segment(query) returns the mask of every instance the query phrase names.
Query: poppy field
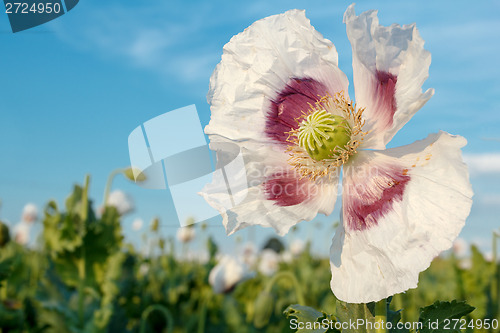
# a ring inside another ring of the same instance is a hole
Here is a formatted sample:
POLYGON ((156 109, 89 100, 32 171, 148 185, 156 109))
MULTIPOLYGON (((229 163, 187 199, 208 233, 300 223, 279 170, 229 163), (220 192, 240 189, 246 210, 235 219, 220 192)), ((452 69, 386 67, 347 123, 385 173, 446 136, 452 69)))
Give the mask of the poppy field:
MULTIPOLYGON (((153 220, 145 236, 153 248, 153 255, 146 255, 123 240, 122 217, 114 206, 109 205, 99 215, 87 194, 88 184, 76 186, 63 205, 51 201, 45 206, 41 219, 43 230, 40 241, 41 247, 35 250, 26 248, 11 237, 8 228, 2 223, 0 259, 0 277, 1 281, 0 326, 2 332, 296 332, 313 332, 306 329, 300 330, 297 322, 306 315, 319 321, 327 318, 337 321, 342 317, 343 306, 359 306, 336 301, 330 287, 330 264, 328 259, 314 256, 306 239, 285 246, 277 238, 268 242, 265 250, 246 245, 231 255, 222 254, 202 224, 195 224, 190 235, 196 234, 195 238, 183 236, 184 241, 203 242, 208 257, 188 257, 176 246, 173 235, 162 237, 158 231, 162 221, 153 220)), ((390 301, 386 319, 411 324, 424 321, 425 315, 432 316, 432 307, 441 308, 440 320, 460 320, 464 332, 498 332, 499 277, 500 266, 473 246, 467 251, 456 249, 434 259, 429 269, 420 274, 419 287, 393 296, 390 301)), ((416 327, 388 332, 439 332, 416 327)), ((314 332, 339 332, 334 326, 314 332)))
MULTIPOLYGON (((453 3, 380 2, 381 12, 364 4, 268 2, 262 4, 227 2, 133 4, 121 1, 101 2, 89 1, 45 29, 3 37, 6 45, 2 85, 2 162, 0 205, 0 333, 278 333, 500 333, 500 230, 497 218, 500 213, 500 158, 498 130, 498 71, 490 55, 499 54, 497 4, 486 8, 453 3), (96 197, 89 173, 98 185, 115 165, 126 165, 109 173, 102 197, 96 197), (116 175, 134 184, 124 190, 111 190, 116 175), (10 221, 27 198, 18 223, 10 221), (88 175, 68 191, 67 186, 84 174, 88 175)), ((19 32, 14 16, 8 15, 13 34, 19 32)), ((43 22, 35 20, 26 31, 43 22)))

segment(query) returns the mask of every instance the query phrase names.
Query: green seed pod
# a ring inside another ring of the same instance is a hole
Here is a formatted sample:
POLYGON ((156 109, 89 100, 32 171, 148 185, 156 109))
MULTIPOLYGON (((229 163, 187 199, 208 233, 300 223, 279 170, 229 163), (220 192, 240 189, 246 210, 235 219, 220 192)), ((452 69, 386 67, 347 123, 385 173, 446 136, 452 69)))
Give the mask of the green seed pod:
POLYGON ((125 177, 132 181, 139 182, 141 182, 146 180, 146 176, 142 173, 140 169, 132 167, 130 167, 123 170, 123 173, 125 177))
POLYGON ((324 110, 318 110, 307 117, 300 125, 298 135, 299 145, 306 150, 310 157, 318 161, 335 157, 337 149, 344 150, 351 138, 351 128, 347 120, 343 117, 331 114, 324 110))
POLYGON ((159 220, 160 219, 157 218, 153 219, 153 220, 151 224, 151 231, 156 232, 158 230, 159 224, 159 220))
POLYGON ((272 296, 268 291, 264 291, 260 293, 255 302, 255 310, 253 322, 255 327, 259 329, 264 327, 268 324, 273 312, 274 306, 274 301, 272 296))

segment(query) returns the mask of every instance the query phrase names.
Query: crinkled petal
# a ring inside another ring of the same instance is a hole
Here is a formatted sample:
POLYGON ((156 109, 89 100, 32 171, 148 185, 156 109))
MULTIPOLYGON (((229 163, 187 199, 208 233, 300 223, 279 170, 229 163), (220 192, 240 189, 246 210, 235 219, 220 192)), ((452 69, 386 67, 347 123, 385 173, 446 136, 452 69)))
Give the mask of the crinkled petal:
POLYGON ((370 131, 365 138, 364 148, 383 149, 392 138, 433 95, 434 89, 429 89, 422 94, 422 86, 428 75, 428 71, 431 61, 431 55, 424 47, 424 42, 414 24, 401 26, 394 24, 388 27, 380 26, 376 11, 367 11, 356 17, 353 4, 345 12, 344 19, 347 29, 347 34, 352 46, 353 54, 353 76, 356 102, 358 107, 365 107, 364 115, 366 122, 363 130, 370 131))
POLYGON ((462 161, 461 148, 467 143, 464 138, 441 132, 407 146, 381 151, 362 151, 344 171, 342 224, 334 237, 331 249, 332 290, 339 299, 353 303, 365 303, 379 300, 417 286, 418 276, 441 251, 448 249, 461 230, 470 211, 473 195, 466 166, 462 161))
POLYGON ((211 206, 218 210, 223 218, 223 223, 229 235, 247 226, 256 225, 274 228, 279 235, 284 235, 291 227, 304 220, 308 221, 313 219, 319 212, 328 215, 333 211, 337 195, 338 175, 327 182, 321 183, 313 182, 296 174, 286 162, 286 155, 278 154, 267 146, 263 146, 259 149, 249 150, 243 148, 241 152, 242 156, 245 161, 244 176, 238 175, 233 176, 214 173, 212 183, 206 185, 200 193, 211 206), (227 200, 227 187, 224 177, 227 177, 231 187, 231 199, 227 200))
POLYGON ((291 10, 283 14, 267 17, 256 22, 239 34, 235 36, 224 47, 222 58, 211 77, 209 92, 207 98, 211 108, 211 120, 205 131, 212 141, 212 135, 239 142, 243 146, 249 146, 256 142, 266 142, 273 141, 273 136, 269 129, 274 123, 283 121, 272 110, 274 99, 295 94, 305 98, 287 103, 287 109, 285 122, 293 123, 294 114, 300 115, 300 108, 307 106, 303 99, 327 92, 332 95, 341 91, 347 92, 348 81, 344 73, 337 68, 338 56, 334 45, 311 26, 303 11, 291 10), (297 88, 293 83, 297 81, 312 81, 313 85, 304 92, 304 86, 297 88), (293 103, 297 110, 292 114, 287 111, 293 103))
MULTIPOLYGON (((221 213, 226 230, 230 234, 246 226, 256 224, 274 228, 281 236, 299 221, 313 219, 318 212, 329 214, 334 208, 338 182, 335 176, 331 181, 319 183, 300 178, 291 168, 287 161, 289 157, 286 151, 288 132, 297 126, 297 118, 321 97, 347 91, 348 82, 346 76, 337 66, 337 53, 333 44, 327 40, 311 26, 303 11, 292 10, 285 13, 265 18, 256 22, 225 45, 222 59, 211 77, 208 101, 211 105, 211 120, 205 131, 209 137, 211 148, 217 150, 218 144, 233 143, 239 147, 245 164, 243 170, 233 179, 220 173, 215 173, 212 183, 207 185, 200 194, 221 213), (236 189, 231 188, 229 201, 225 177, 236 189)), ((218 150, 218 158, 225 153, 223 148, 218 150)))

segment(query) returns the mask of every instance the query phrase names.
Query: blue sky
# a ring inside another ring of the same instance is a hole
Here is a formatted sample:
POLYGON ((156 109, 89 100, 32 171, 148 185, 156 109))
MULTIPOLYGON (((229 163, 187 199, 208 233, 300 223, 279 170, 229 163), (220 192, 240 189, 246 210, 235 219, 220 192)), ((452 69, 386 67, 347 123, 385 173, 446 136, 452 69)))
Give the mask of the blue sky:
MULTIPOLYGON (((3 48, 0 65, 0 198, 3 202, 0 217, 16 222, 25 202, 33 202, 42 208, 51 197, 62 203, 74 183, 81 183, 86 173, 92 175, 91 196, 100 203, 106 178, 113 169, 129 164, 127 136, 138 125, 162 113, 195 103, 204 126, 209 121, 209 108, 205 97, 211 72, 220 59, 223 45, 257 19, 294 8, 304 9, 315 28, 334 43, 339 53, 340 68, 351 78, 351 50, 341 18, 350 1, 190 1, 138 2, 82 0, 74 10, 50 23, 12 35, 6 14, 0 14, 0 37, 3 48)), ((440 130, 465 136, 470 143, 463 149, 471 168, 471 179, 475 192, 473 211, 461 236, 489 249, 491 229, 500 226, 500 69, 496 62, 500 49, 500 3, 496 1, 413 1, 359 1, 356 6, 357 13, 370 9, 378 9, 380 22, 384 25, 415 22, 433 57, 429 77, 424 88, 434 87, 437 93, 396 136, 390 146, 407 144, 440 130)), ((177 223, 170 218, 173 207, 168 192, 142 189, 118 177, 113 186, 133 195, 137 209, 124 222, 127 235, 133 240, 130 224, 136 216, 148 221, 157 214, 162 218, 164 234, 174 235, 177 223)), ((304 233, 321 237, 317 251, 326 256, 333 232, 323 232, 339 217, 337 211, 329 217, 320 217, 322 233, 301 223, 304 233)), ((235 237, 226 240, 219 219, 212 219, 209 230, 229 249, 235 237)), ((270 230, 257 229, 253 232, 258 241, 273 234, 270 230)), ((240 233, 243 239, 250 237, 247 233, 240 233)))

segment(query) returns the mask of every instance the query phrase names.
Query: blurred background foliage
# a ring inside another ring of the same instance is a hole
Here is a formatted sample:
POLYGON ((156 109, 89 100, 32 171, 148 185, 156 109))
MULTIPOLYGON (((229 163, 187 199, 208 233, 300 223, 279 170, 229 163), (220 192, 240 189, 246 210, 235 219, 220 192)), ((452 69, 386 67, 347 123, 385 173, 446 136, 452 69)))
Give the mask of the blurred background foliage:
MULTIPOLYGON (((203 225, 197 224, 184 231, 180 239, 187 244, 194 236, 194 231, 200 234, 197 238, 206 241, 206 256, 188 256, 185 248, 176 253, 174 238, 162 238, 158 232, 159 220, 154 220, 144 240, 150 251, 146 253, 124 242, 121 226, 121 214, 114 206, 106 205, 97 212, 88 196, 89 180, 88 176, 83 186, 75 186, 62 208, 52 201, 46 205, 42 216, 43 230, 38 249, 31 249, 17 243, 5 223, 0 223, 0 332, 37 332, 56 333, 101 332, 293 332, 282 312, 291 304, 300 303, 335 315, 336 301, 330 289, 330 266, 328 258, 319 258, 311 254, 310 243, 295 244, 295 248, 285 246, 277 239, 271 239, 260 252, 250 245, 243 253, 230 256, 220 254, 217 245, 205 232, 203 225)), ((438 300, 465 300, 477 309, 469 315, 469 319, 499 318, 500 270, 496 255, 488 260, 476 247, 472 246, 467 256, 451 253, 435 259, 429 269, 421 274, 418 288, 394 296, 391 305, 395 310, 403 309, 402 322, 417 322, 421 308, 438 300)), ((475 330, 475 332, 495 332, 495 330, 475 330)))

